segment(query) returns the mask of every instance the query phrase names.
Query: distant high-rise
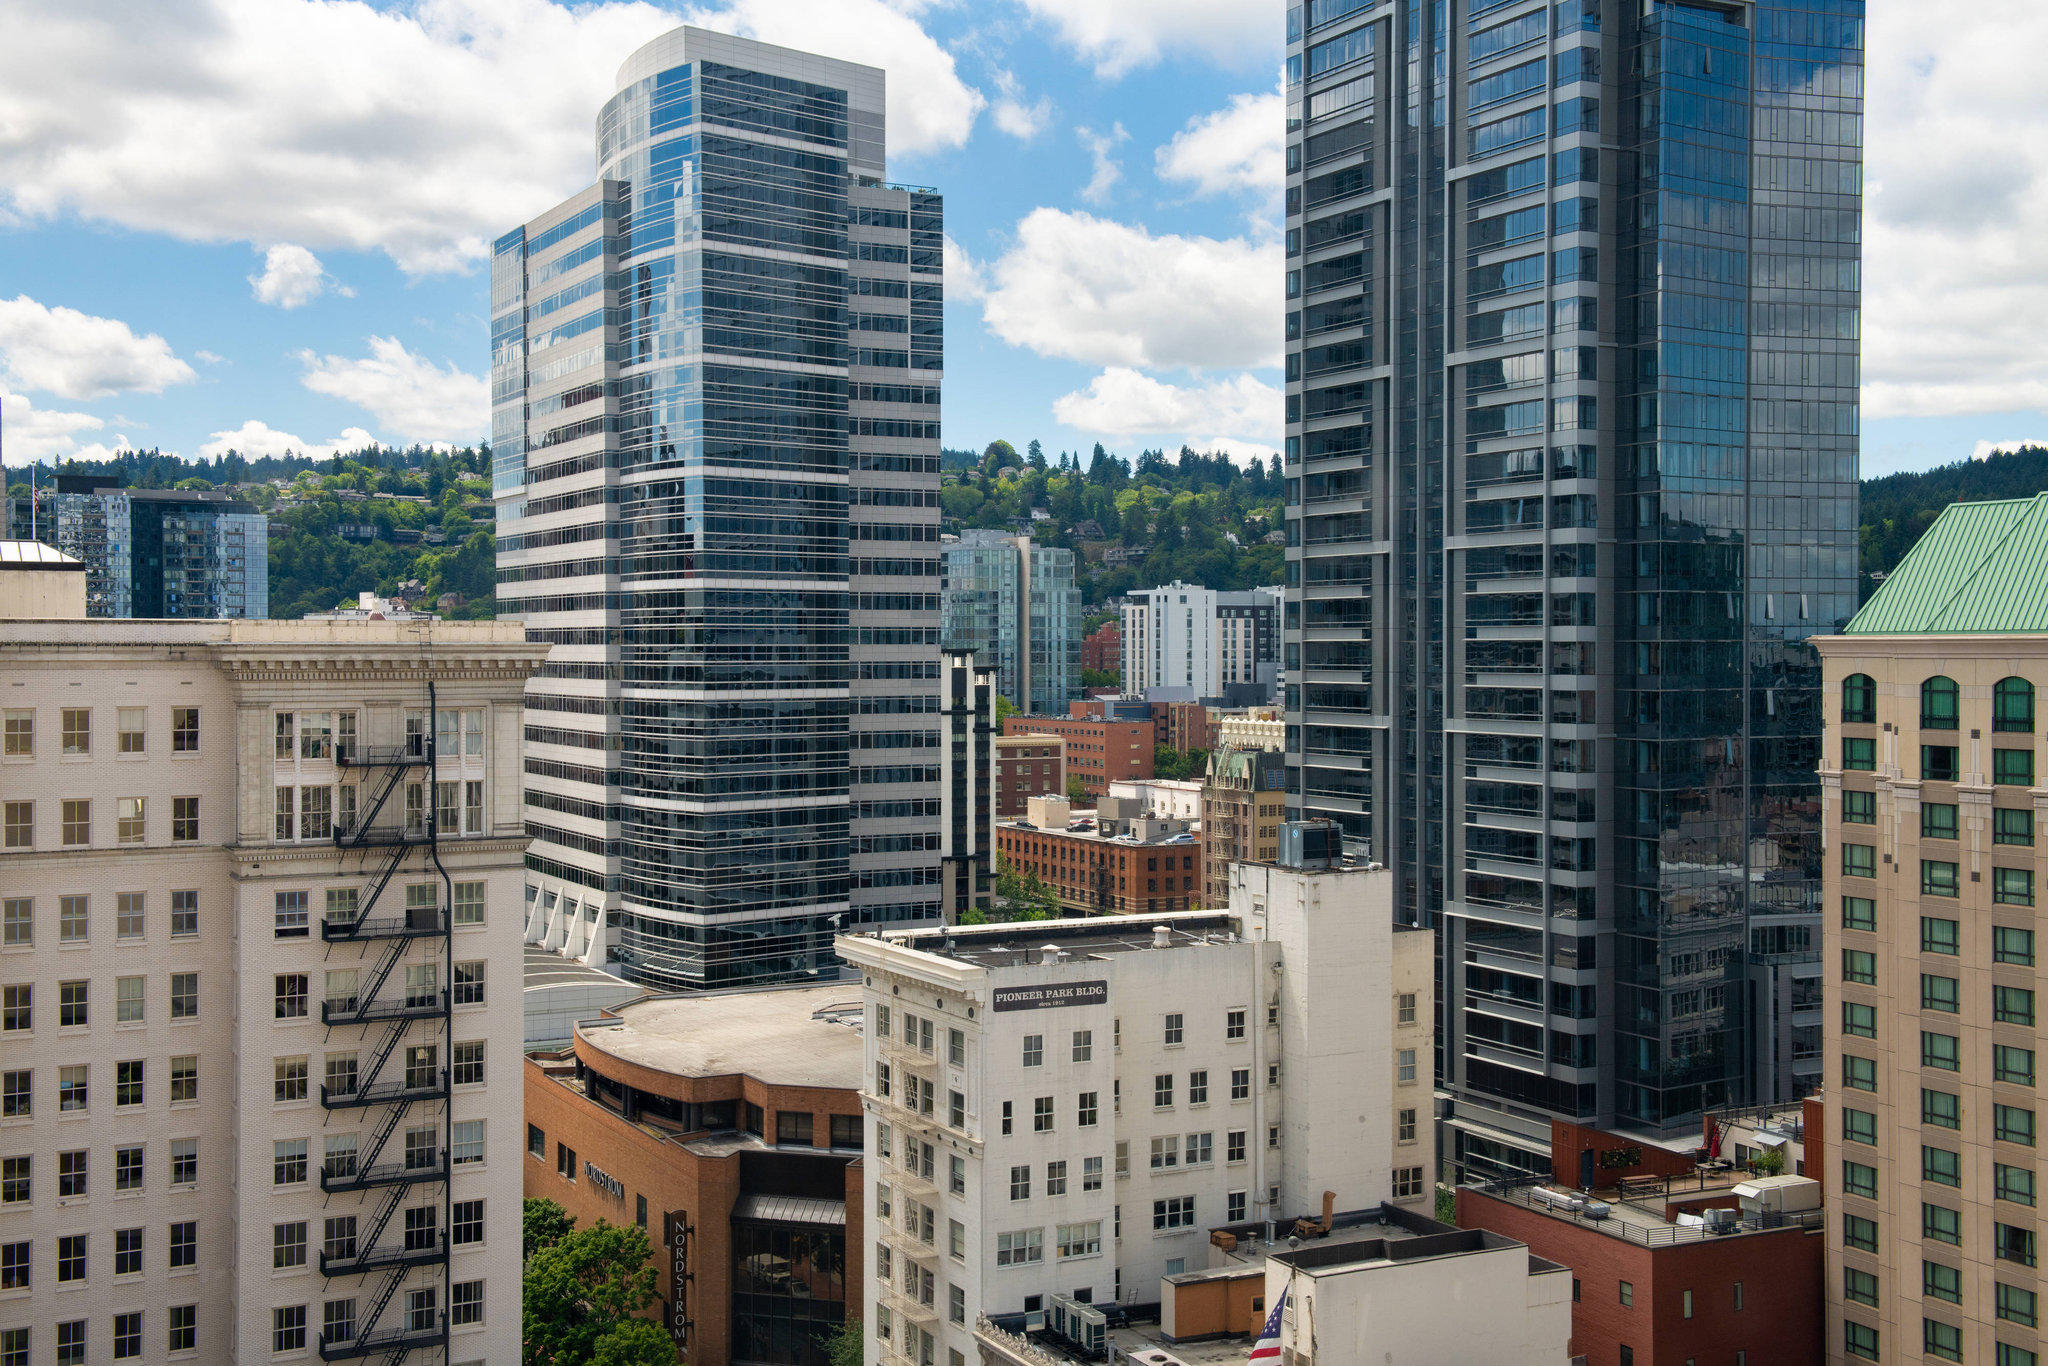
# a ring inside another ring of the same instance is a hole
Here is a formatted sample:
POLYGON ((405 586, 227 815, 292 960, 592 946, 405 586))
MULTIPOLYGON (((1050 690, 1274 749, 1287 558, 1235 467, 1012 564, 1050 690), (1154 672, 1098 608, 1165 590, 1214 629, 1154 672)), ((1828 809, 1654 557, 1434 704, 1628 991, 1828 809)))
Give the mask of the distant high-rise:
POLYGON ((88 615, 109 618, 260 619, 268 616, 268 518, 244 501, 220 491, 127 488, 106 477, 59 475, 54 492, 44 488, 35 499, 7 500, 6 515, 0 518, 0 536, 32 537, 67 552, 86 566, 88 615))
POLYGON ((1312 0, 1287 9, 1286 457, 1291 509, 1285 676, 1290 765, 1298 810, 1335 819, 1395 873, 1397 915, 1439 929, 1439 1082, 1450 1092, 1446 1151, 1467 1169, 1547 1168, 1551 1117, 1675 1132, 1696 1128, 1703 1108, 1797 1095, 1816 1085, 1820 876, 1818 665, 1805 638, 1839 627, 1855 607, 1863 3, 1858 0, 1444 0, 1437 4, 1312 0))
POLYGON ((1028 714, 1063 715, 1080 681, 1080 593, 1075 581, 1075 558, 1072 550, 1036 544, 1028 537, 970 528, 944 549, 943 637, 946 648, 973 651, 984 668, 994 672, 998 692, 1028 714))
POLYGON ((501 604, 556 648, 528 691, 529 938, 601 963, 609 953, 629 978, 671 990, 801 978, 830 967, 834 929, 939 917, 938 512, 943 222, 937 193, 884 184, 884 72, 687 27, 664 35, 629 58, 598 121, 598 183, 497 242, 493 268, 493 439, 501 604))
POLYGON ((1276 587, 1239 592, 1220 591, 1178 582, 1126 594, 1122 610, 1121 655, 1122 685, 1127 693, 1139 694, 1150 688, 1188 689, 1193 698, 1225 698, 1230 705, 1249 705, 1273 700, 1279 657, 1279 624, 1282 590, 1276 587))

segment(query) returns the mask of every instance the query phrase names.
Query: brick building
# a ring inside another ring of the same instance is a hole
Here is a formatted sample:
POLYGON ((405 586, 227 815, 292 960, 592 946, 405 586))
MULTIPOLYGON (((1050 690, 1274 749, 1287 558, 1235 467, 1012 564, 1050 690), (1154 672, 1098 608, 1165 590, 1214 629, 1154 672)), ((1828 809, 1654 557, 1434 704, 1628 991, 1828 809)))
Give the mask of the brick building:
POLYGON ((1204 874, 1202 906, 1221 906, 1228 894, 1232 862, 1272 862, 1278 855, 1279 829, 1285 818, 1285 757, 1277 751, 1223 748, 1211 753, 1200 793, 1200 819, 1204 845, 1204 874))
POLYGON ((1035 796, 1064 796, 1066 787, 1065 741, 1055 735, 1035 733, 1006 735, 995 739, 993 749, 994 795, 993 814, 996 820, 1013 819, 1024 814, 1028 798, 1035 796))
POLYGON ((1104 624, 1083 639, 1081 647, 1081 667, 1085 670, 1100 670, 1114 672, 1120 670, 1122 651, 1122 631, 1120 623, 1112 621, 1104 624))
POLYGON ((1004 735, 1046 734, 1063 739, 1068 773, 1080 779, 1088 796, 1101 796, 1113 779, 1153 777, 1154 726, 1152 720, 1109 720, 1089 717, 1011 716, 1004 723, 1004 735))
POLYGON ((1803 1177, 1749 1178, 1742 1171, 1697 1167, 1689 1155, 1630 1137, 1559 1123, 1553 1125, 1553 1181, 1543 1185, 1527 1177, 1459 1189, 1455 1213, 1459 1227, 1492 1231, 1526 1244, 1532 1254, 1572 1269, 1572 1353, 1587 1366, 1685 1366, 1689 1363, 1734 1363, 1740 1366, 1809 1366, 1823 1361, 1823 1265, 1825 1236, 1816 1183, 1803 1177), (1572 1204, 1579 1186, 1586 1186, 1598 1207, 1572 1204), (1727 1221, 1723 1229, 1702 1226, 1706 1217, 1727 1221), (1778 1204, 1816 1206, 1780 1212, 1778 1204))
POLYGON ((693 1366, 723 1366, 731 1360, 825 1366, 819 1338, 833 1330, 859 1300, 864 1268, 862 1225, 861 1010, 856 985, 782 988, 699 996, 647 997, 577 1026, 571 1053, 528 1057, 525 1076, 525 1195, 555 1200, 586 1228, 597 1219, 642 1225, 657 1248, 657 1288, 671 1336, 693 1366), (681 1266, 688 1289, 680 1306, 675 1302, 675 1271, 681 1266), (679 1221, 686 1231, 679 1253, 674 1236, 679 1221))
POLYGON ((1034 872, 1056 891, 1063 906, 1078 914, 1135 914, 1193 909, 1201 895, 1203 868, 1201 836, 1190 831, 1186 822, 1154 819, 1141 814, 1117 815, 1118 799, 1102 798, 1096 820, 1069 828, 1071 810, 1064 800, 1033 798, 1024 821, 999 821, 995 828, 995 848, 1019 873, 1034 872))

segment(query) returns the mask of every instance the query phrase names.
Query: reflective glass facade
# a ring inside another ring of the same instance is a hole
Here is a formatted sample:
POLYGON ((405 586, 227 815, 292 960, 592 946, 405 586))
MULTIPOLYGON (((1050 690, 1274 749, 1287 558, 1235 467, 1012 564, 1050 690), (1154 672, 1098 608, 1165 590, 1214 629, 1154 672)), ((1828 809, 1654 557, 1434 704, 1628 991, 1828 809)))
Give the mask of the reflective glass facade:
POLYGON ((881 72, 688 28, 661 38, 630 60, 599 120, 599 184, 499 242, 494 267, 494 483, 499 502, 501 602, 557 647, 528 692, 529 937, 598 962, 609 951, 628 977, 673 990, 797 978, 830 968, 834 928, 936 917, 938 910, 938 406, 942 368, 942 206, 936 194, 881 182, 881 72))
POLYGON ((1818 1083, 1818 665, 1804 638, 1837 628, 1855 608, 1862 0, 1565 0, 1312 0, 1289 10, 1287 454, 1291 504, 1286 684, 1294 798, 1306 813, 1332 816, 1397 872, 1401 915, 1440 930, 1439 1080, 1452 1092, 1453 1149, 1481 1169, 1548 1152, 1548 1116, 1683 1131, 1707 1108, 1801 1094, 1818 1083))
MULTIPOLYGON (((40 539, 79 559, 87 569, 87 614, 92 617, 160 619, 267 618, 268 536, 266 516, 247 503, 218 492, 92 487, 94 479, 62 476, 57 491, 39 497, 33 527, 40 539)), ((31 529, 26 498, 16 515, 22 535, 31 529)))
POLYGON ((985 529, 967 529, 943 550, 942 642, 946 649, 972 651, 981 667, 994 673, 998 693, 1027 714, 1064 716, 1080 681, 1080 593, 1075 580, 1074 552, 1066 548, 1036 545, 1028 538, 985 529))

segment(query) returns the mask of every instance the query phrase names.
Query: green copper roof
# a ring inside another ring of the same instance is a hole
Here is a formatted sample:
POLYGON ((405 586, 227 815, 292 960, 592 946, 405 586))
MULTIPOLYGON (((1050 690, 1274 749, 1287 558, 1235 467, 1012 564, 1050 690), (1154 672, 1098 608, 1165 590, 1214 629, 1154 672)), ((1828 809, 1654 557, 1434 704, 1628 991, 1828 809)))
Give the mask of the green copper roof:
POLYGON ((1951 504, 1846 627, 1845 635, 2048 633, 2048 493, 2029 499, 1951 504))

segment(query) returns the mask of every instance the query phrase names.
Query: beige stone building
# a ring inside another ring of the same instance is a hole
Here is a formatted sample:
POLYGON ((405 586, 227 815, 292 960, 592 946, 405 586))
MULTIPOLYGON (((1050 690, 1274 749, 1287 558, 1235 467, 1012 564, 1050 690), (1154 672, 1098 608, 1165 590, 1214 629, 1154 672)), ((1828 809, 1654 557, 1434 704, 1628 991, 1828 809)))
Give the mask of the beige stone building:
POLYGON ((1285 757, 1276 749, 1234 747, 1226 744, 1211 753, 1199 797, 1199 817, 1204 838, 1202 907, 1220 907, 1228 903, 1232 864, 1240 862, 1272 862, 1278 857, 1279 829, 1286 818, 1285 757))
POLYGON ((0 1362, 343 1360, 491 1363, 518 1359, 520 1326, 522 821, 520 756, 522 683, 545 654, 516 627, 496 624, 78 621, 0 623, 0 1362))
POLYGON ((1822 776, 1827 869, 1825 1170, 1827 1197, 1828 1361, 1960 1361, 2035 1366, 2041 1347, 2038 1255, 2041 951, 2040 897, 2048 872, 2039 698, 2048 685, 2048 499, 1951 506, 1841 635, 1820 639, 1826 703, 1822 776))

